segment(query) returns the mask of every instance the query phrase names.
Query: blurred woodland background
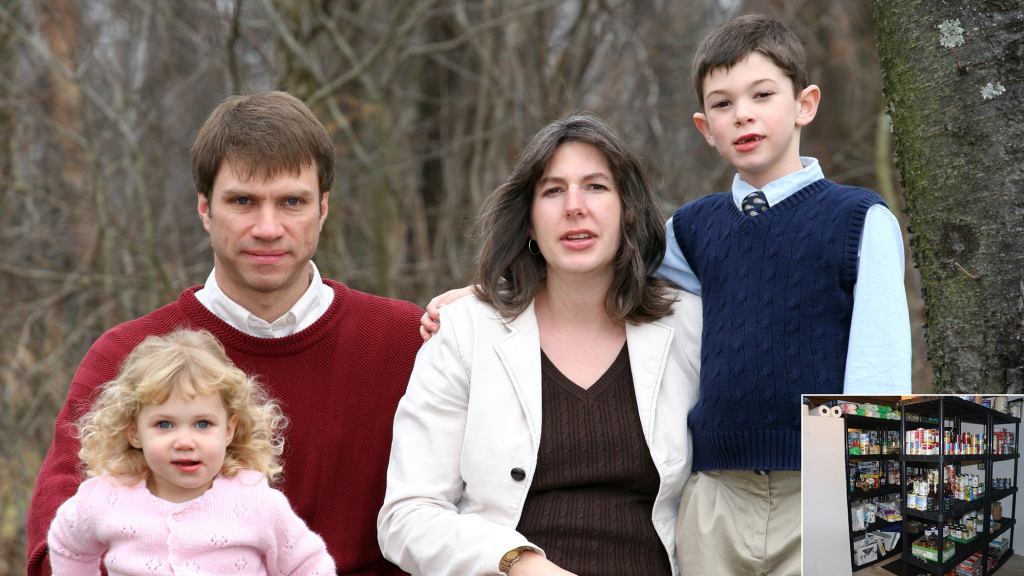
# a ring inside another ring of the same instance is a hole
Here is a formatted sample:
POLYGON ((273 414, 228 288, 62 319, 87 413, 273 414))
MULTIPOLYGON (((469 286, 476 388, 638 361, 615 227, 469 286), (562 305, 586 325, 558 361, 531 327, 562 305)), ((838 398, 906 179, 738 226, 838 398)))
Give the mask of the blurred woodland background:
MULTIPOLYGON (((822 86, 823 100, 817 119, 803 134, 803 154, 818 157, 828 178, 879 190, 900 219, 906 220, 895 171, 869 2, 841 0, 387 0, 0 0, 0 302, 0 575, 23 573, 25 509, 71 376, 90 343, 112 325, 147 312, 175 298, 183 288, 203 281, 213 264, 206 236, 197 218, 188 155, 191 138, 209 111, 227 94, 270 89, 289 90, 309 104, 335 137, 338 164, 329 217, 316 261, 324 275, 365 291, 426 303, 434 294, 466 283, 476 249, 466 234, 483 198, 504 179, 518 150, 539 127, 570 110, 595 111, 620 129, 645 158, 667 217, 681 203, 728 187, 733 173, 697 133, 689 119, 697 107, 688 66, 695 46, 711 26, 738 13, 758 11, 782 18, 805 39, 812 81, 822 86)), ((931 374, 920 332, 924 317, 916 271, 908 251, 907 286, 915 335, 914 391, 931 390, 931 374)))

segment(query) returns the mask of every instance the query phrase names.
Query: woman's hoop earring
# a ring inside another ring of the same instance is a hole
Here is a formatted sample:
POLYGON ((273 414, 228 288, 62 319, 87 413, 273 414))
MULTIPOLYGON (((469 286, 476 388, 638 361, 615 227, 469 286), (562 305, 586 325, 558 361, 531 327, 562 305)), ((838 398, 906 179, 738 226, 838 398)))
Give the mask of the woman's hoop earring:
POLYGON ((530 253, 534 256, 539 256, 540 254, 539 246, 533 238, 529 238, 527 246, 530 253))

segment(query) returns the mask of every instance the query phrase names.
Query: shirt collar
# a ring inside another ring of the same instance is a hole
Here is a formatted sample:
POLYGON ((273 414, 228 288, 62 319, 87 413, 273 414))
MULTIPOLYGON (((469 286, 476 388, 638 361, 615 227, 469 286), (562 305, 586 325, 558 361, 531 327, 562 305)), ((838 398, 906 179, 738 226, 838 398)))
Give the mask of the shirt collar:
MULTIPOLYGON (((765 195, 769 206, 773 206, 810 184, 825 177, 817 160, 812 157, 800 157, 803 169, 788 174, 765 185, 761 190, 765 195)), ((737 208, 741 208, 743 199, 752 192, 759 190, 741 178, 738 173, 733 178, 732 196, 737 208)))
POLYGON ((230 299, 220 288, 216 281, 215 270, 211 271, 203 288, 196 292, 195 297, 211 312, 233 327, 246 334, 261 338, 279 338, 293 334, 306 328, 315 322, 329 308, 334 296, 333 290, 323 282, 315 263, 310 262, 312 274, 309 287, 288 311, 272 322, 268 322, 256 316, 239 304, 230 299))

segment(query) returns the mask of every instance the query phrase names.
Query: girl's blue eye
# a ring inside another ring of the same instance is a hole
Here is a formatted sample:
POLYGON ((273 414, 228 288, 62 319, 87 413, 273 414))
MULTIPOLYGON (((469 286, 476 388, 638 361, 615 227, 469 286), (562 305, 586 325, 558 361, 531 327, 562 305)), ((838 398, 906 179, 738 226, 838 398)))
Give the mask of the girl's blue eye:
POLYGON ((160 429, 169 429, 171 428, 171 424, 170 422, 165 420, 161 420, 156 423, 156 427, 160 429))
POLYGON ((208 421, 206 420, 203 420, 199 421, 195 424, 196 428, 201 429, 205 429, 209 428, 212 424, 208 421))

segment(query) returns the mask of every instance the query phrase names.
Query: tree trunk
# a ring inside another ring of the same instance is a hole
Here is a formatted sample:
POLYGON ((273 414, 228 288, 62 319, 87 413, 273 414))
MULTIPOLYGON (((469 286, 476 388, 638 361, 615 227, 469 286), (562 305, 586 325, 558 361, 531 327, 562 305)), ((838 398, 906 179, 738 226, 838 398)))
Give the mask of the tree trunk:
MULTIPOLYGON (((42 3, 40 29, 54 62, 48 75, 49 83, 44 96, 55 127, 54 134, 59 155, 59 172, 68 201, 76 204, 74 212, 81 215, 89 215, 95 212, 93 201, 86 189, 88 162, 79 141, 84 133, 83 99, 79 85, 69 76, 76 71, 76 51, 78 47, 79 17, 76 3, 66 0, 48 0, 42 3)), ((76 219, 73 231, 75 245, 84 248, 91 247, 96 243, 97 229, 95 216, 76 219)))
POLYGON ((934 370, 936 392, 1021 392, 1019 383, 1024 364, 1024 116, 1024 24, 1020 0, 991 0, 966 3, 929 0, 875 0, 873 4, 876 38, 895 137, 897 158, 910 217, 913 251, 921 273, 926 312, 928 348, 934 370))
MULTIPOLYGON (((13 157, 14 125, 14 119, 13 106, 0 106, 0 134, 9 135, 0 141, 0 182, 6 183, 0 189, 0 224, 6 223, 8 195, 13 195, 9 188, 12 187, 13 179, 12 161, 13 157)), ((10 25, 5 22, 0 25, 0 78, 13 78, 15 66, 14 40, 10 25)), ((4 10, 4 15, 11 14, 10 19, 14 18, 15 8, 13 0, 0 0, 0 10, 4 10)), ((5 288, 0 279, 0 289, 5 288)))

